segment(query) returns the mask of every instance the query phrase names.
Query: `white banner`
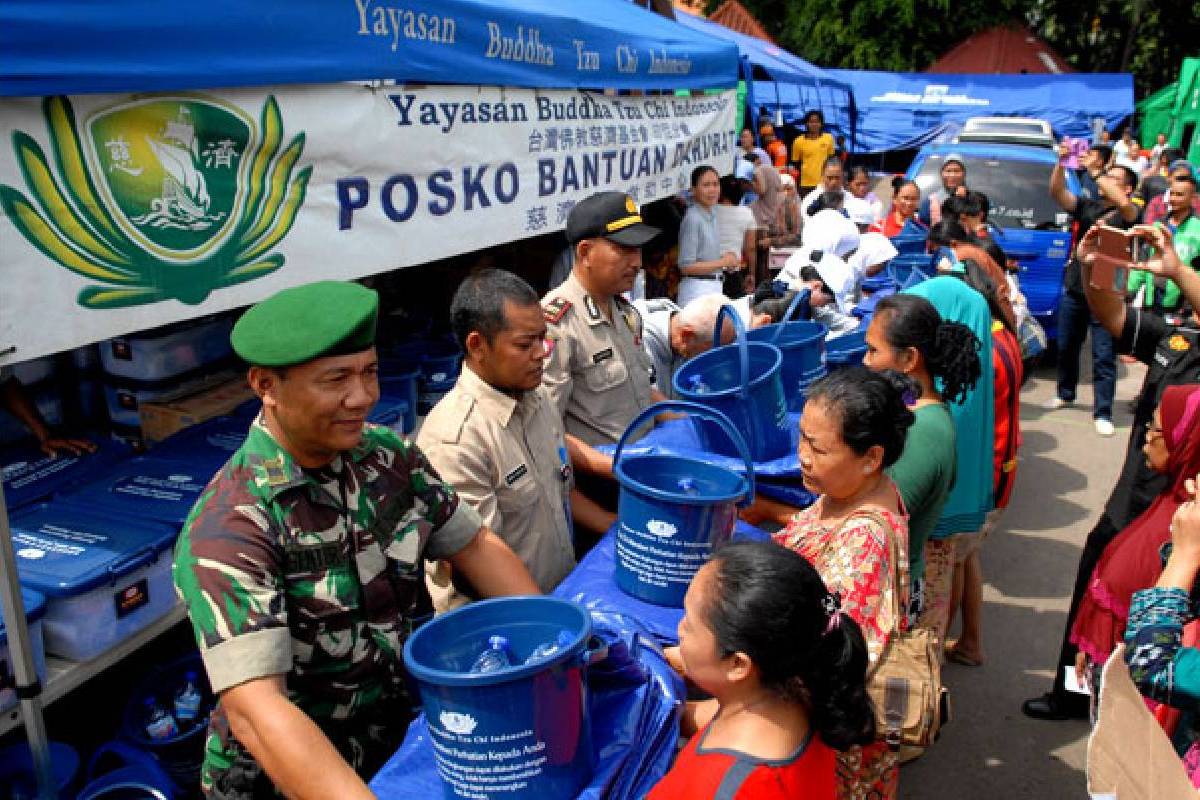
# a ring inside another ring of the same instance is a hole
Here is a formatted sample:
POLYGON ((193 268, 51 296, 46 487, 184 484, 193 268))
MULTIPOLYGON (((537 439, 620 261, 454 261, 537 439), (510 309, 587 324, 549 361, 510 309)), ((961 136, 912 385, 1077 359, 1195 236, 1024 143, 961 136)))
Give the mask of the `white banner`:
POLYGON ((572 205, 597 190, 623 189, 641 204, 669 196, 686 186, 692 169, 704 163, 728 173, 734 156, 736 93, 688 97, 612 97, 593 93, 476 87, 368 88, 348 84, 218 92, 1 100, 0 108, 0 366, 110 337, 248 304, 285 287, 323 278, 353 279, 561 229, 572 205))

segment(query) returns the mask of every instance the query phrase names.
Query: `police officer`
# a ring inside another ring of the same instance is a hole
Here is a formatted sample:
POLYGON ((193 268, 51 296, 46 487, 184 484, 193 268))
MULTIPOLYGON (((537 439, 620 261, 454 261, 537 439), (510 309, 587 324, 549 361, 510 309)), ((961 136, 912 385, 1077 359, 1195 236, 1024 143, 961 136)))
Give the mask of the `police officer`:
POLYGON ((250 366, 247 380, 264 405, 244 444, 213 479, 186 522, 175 553, 174 579, 192 622, 212 688, 221 700, 211 719, 201 784, 208 798, 365 798, 372 797, 361 776, 371 775, 401 743, 413 700, 406 696, 401 648, 421 599, 427 604, 421 557, 448 559, 482 595, 537 593, 537 587, 518 558, 436 474, 420 452, 387 429, 364 422, 379 395, 374 344, 378 302, 375 292, 354 284, 329 281, 285 290, 248 310, 233 328, 232 347, 250 366))
POLYGON ((542 383, 564 419, 566 433, 589 445, 614 444, 636 415, 660 396, 651 386, 651 365, 642 348, 642 321, 635 307, 621 295, 631 289, 641 266, 641 248, 660 232, 644 223, 632 198, 620 192, 601 192, 584 199, 571 210, 566 227, 567 239, 575 249, 575 264, 568 280, 542 298, 551 350, 542 383))
MULTIPOLYGON (((709 294, 692 300, 682 309, 669 299, 637 300, 633 302, 643 321, 643 346, 652 363, 654 387, 665 397, 672 398, 676 396, 672 383, 674 372, 687 360, 712 348, 716 318, 721 308, 731 302, 723 294, 709 294)), ((723 342, 729 342, 734 334, 733 325, 727 322, 723 326, 723 342)))
MULTIPOLYGON (((547 326, 535 290, 523 279, 507 271, 488 269, 468 276, 455 292, 450 311, 452 328, 465 354, 463 369, 453 389, 440 400, 425 419, 416 442, 438 472, 523 561, 542 591, 550 592, 575 566, 571 515, 573 479, 560 416, 541 385, 545 362, 547 326)), ((460 605, 476 593, 442 561, 430 566, 429 585, 438 612, 460 605)), ((587 527, 606 527, 612 521, 606 518, 587 527)))

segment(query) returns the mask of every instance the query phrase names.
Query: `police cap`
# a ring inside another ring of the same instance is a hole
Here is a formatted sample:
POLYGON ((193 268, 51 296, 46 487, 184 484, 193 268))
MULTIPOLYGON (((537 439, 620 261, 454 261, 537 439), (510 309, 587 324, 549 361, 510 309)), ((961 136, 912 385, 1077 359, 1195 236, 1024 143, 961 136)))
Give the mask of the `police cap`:
POLYGON ((568 216, 566 227, 566 237, 571 244, 590 238, 603 237, 625 246, 638 247, 644 245, 660 233, 659 229, 643 223, 637 204, 629 195, 621 192, 609 191, 594 194, 575 205, 568 216))

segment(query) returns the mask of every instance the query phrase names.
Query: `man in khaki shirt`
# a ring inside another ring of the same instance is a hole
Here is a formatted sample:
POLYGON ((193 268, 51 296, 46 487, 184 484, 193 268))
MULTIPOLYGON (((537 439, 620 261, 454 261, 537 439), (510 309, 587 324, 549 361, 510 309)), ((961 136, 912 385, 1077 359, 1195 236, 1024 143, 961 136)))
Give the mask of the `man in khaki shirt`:
POLYGON ((575 265, 569 278, 543 298, 542 306, 549 329, 550 354, 542 383, 564 420, 566 434, 588 445, 615 444, 640 410, 663 397, 651 385, 651 361, 642 348, 642 319, 634 307, 621 294, 630 290, 641 267, 641 247, 660 232, 643 223, 633 198, 619 192, 600 192, 574 206, 565 227, 568 240, 575 249, 575 265))
MULTIPOLYGON (((444 482, 480 513, 486 525, 496 532, 523 561, 541 590, 549 593, 575 566, 571 516, 572 472, 563 435, 562 419, 541 386, 546 350, 546 326, 536 292, 524 280, 506 271, 489 269, 471 275, 458 287, 451 306, 451 324, 465 354, 463 370, 454 388, 429 412, 416 441, 444 482)), ((436 611, 442 613, 477 596, 460 576, 452 576, 447 562, 436 562, 426 572, 436 611)))

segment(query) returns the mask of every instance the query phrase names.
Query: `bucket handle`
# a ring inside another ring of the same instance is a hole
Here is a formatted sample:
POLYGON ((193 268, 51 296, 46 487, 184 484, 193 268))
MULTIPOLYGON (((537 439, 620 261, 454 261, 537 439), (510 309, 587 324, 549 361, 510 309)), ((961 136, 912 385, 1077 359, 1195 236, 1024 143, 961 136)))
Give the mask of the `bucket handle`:
MULTIPOLYGON (((796 292, 793 298, 780 321, 773 326, 774 330, 770 341, 773 345, 777 342, 783 331, 784 323, 792 321, 793 316, 796 312, 801 304, 808 301, 811 296, 811 290, 806 287, 796 292)), ((811 308, 809 312, 811 314, 811 308)))
POLYGON ((745 328, 739 316, 731 303, 726 303, 721 306, 715 321, 713 335, 713 348, 721 346, 721 335, 724 319, 728 316, 735 329, 735 343, 739 350, 740 384, 737 393, 738 398, 744 400, 748 397, 750 377, 748 341, 745 328))
POLYGON ((747 490, 738 504, 744 506, 752 504, 755 494, 755 482, 754 465, 744 438, 726 415, 719 411, 694 402, 675 400, 670 400, 654 404, 646 408, 634 419, 621 436, 613 453, 613 467, 619 462, 623 449, 631 435, 639 429, 645 422, 663 411, 680 411, 707 418, 716 423, 733 443, 738 454, 743 460, 746 472, 747 490))
POLYGON ((608 644, 602 637, 592 634, 588 639, 585 648, 580 655, 580 666, 585 668, 594 665, 608 657, 608 644))
POLYGON ((119 740, 113 740, 101 745, 89 760, 85 770, 85 786, 105 774, 121 767, 139 767, 151 773, 152 780, 162 786, 172 786, 171 780, 156 758, 146 751, 119 740), (106 764, 113 765, 109 768, 101 769, 106 764))

